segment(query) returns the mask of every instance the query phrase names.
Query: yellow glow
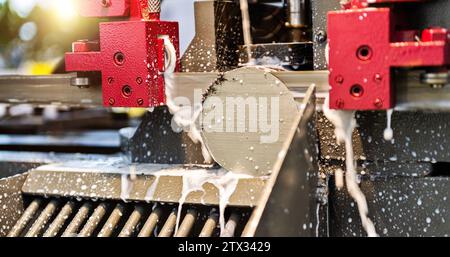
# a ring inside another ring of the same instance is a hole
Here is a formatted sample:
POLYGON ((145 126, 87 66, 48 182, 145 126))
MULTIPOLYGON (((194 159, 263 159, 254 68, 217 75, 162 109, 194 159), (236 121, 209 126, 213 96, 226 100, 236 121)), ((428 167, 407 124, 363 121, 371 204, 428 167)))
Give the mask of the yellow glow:
POLYGON ((76 6, 74 0, 53 0, 52 3, 53 9, 55 13, 59 20, 68 21, 73 20, 77 15, 77 11, 76 6))
POLYGON ((34 75, 46 75, 51 74, 55 66, 50 63, 44 62, 34 62, 29 65, 29 74, 34 75))

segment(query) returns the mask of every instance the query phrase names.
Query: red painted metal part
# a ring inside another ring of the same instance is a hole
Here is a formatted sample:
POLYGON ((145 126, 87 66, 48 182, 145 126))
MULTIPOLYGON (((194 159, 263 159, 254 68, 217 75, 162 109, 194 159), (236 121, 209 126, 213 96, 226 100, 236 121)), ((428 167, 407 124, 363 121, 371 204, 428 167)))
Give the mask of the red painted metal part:
MULTIPOLYGON (((143 14, 142 4, 137 0, 110 0, 105 7, 103 0, 83 0, 81 5, 91 6, 81 11, 82 15, 90 17, 106 17, 129 16, 126 21, 100 23, 100 44, 83 40, 73 44, 73 51, 65 55, 66 71, 100 71, 102 75, 102 88, 104 105, 112 107, 154 107, 166 104, 163 71, 164 73, 164 43, 160 36, 167 35, 175 46, 177 53, 177 60, 179 60, 179 44, 178 23, 157 20, 155 15, 143 14)), ((178 62, 177 69, 179 69, 179 61, 178 62)))
POLYGON ((393 3, 397 3, 416 2, 424 2, 428 0, 348 0, 346 1, 341 1, 341 4, 344 9, 359 8, 365 8, 372 4, 393 3))
POLYGON ((148 0, 79 0, 78 11, 82 16, 87 17, 129 17, 129 20, 139 20, 143 19, 148 20, 159 20, 159 12, 153 13, 149 12, 148 0))
MULTIPOLYGON (((334 109, 357 110, 374 110, 389 109, 395 107, 395 92, 391 85, 391 69, 398 67, 444 67, 450 65, 450 34, 448 30, 443 28, 432 28, 422 31, 421 41, 414 41, 414 35, 421 33, 410 31, 394 31, 395 25, 395 19, 390 8, 370 8, 353 8, 341 11, 336 11, 328 13, 328 30, 330 53, 329 64, 330 74, 329 81, 331 86, 330 93, 330 108, 334 109)), ((392 0, 376 2, 395 2, 392 0)))
POLYGON ((81 16, 86 17, 128 17, 130 13, 130 0, 81 0, 83 1, 78 1, 77 8, 81 16))

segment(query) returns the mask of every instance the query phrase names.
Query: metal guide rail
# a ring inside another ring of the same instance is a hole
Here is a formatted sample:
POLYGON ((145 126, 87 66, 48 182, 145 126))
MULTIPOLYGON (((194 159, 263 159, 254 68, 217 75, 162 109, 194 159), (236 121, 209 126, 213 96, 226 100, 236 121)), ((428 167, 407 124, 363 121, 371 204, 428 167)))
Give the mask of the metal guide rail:
POLYGON ((45 104, 58 104, 76 106, 98 106, 102 105, 102 94, 101 87, 97 86, 93 86, 82 88, 71 86, 71 79, 76 77, 76 74, 57 74, 59 75, 37 76, 32 76, 10 75, 0 76, 0 94, 1 102, 15 104, 22 103, 45 104))
MULTIPOLYGON (((86 87, 71 86, 71 80, 76 78, 76 74, 66 74, 62 75, 36 76, 0 76, 0 102, 12 104, 24 103, 37 104, 57 104, 69 106, 98 107, 103 106, 101 86, 96 83, 86 87)), ((422 71, 408 71, 396 70, 394 74, 393 84, 396 89, 397 104, 395 108, 399 110, 450 110, 450 106, 447 101, 450 97, 450 87, 447 85, 440 88, 432 88, 421 82, 422 71)), ((272 74, 283 82, 292 92, 295 98, 303 98, 310 84, 316 84, 316 95, 319 100, 325 98, 329 89, 328 79, 329 73, 325 71, 273 71, 272 74)), ((183 72, 174 74, 172 79, 174 86, 173 97, 183 96, 188 98, 193 97, 195 89, 205 91, 224 74, 215 72, 183 72)))

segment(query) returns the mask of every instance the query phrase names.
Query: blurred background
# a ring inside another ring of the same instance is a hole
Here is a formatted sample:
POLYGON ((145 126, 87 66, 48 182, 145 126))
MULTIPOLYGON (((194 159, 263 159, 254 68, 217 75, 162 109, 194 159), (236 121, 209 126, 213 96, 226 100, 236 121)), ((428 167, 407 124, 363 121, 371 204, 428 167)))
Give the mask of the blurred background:
MULTIPOLYGON (((54 71, 63 72, 60 65, 64 53, 71 50, 71 42, 80 39, 93 39, 97 38, 99 19, 90 19, 79 17, 76 8, 76 0, 0 0, 0 74, 13 74, 42 75, 49 74, 54 71)), ((181 49, 184 50, 192 39, 195 33, 194 22, 193 4, 194 0, 163 0, 161 19, 170 20, 176 20, 180 22, 181 49)))
MULTIPOLYGON (((137 126, 142 116, 148 110, 141 108, 83 108, 69 107, 55 104, 49 105, 31 105, 25 102, 17 102, 8 104, 0 103, 0 158, 2 150, 13 151, 18 150, 27 151, 84 152, 114 153, 119 151, 119 130, 124 127, 137 126)), ((72 42, 82 39, 98 39, 99 22, 107 20, 79 17, 76 4, 79 0, 0 0, 0 75, 45 75, 64 72, 64 53, 71 51, 72 42)), ((161 19, 178 21, 180 28, 180 48, 183 53, 195 35, 195 29, 193 0, 163 0, 162 5, 161 19)))
POLYGON ((70 50, 72 41, 81 38, 88 38, 92 35, 96 34, 98 30, 93 19, 81 19, 78 17, 75 5, 75 0, 0 0, 0 74, 49 74, 57 67, 64 53, 70 50))

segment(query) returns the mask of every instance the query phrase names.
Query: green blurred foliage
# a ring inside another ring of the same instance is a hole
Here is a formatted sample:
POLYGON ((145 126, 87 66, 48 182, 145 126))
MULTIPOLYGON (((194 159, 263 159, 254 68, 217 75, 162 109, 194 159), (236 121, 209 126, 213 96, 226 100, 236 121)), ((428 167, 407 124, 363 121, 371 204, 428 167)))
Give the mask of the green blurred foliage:
POLYGON ((3 68, 0 61, 0 69, 15 69, 25 62, 30 61, 44 62, 54 60, 57 58, 63 58, 64 53, 71 50, 71 43, 79 39, 97 39, 98 31, 98 24, 99 20, 78 17, 74 20, 69 22, 65 21, 59 21, 56 15, 49 10, 44 10, 37 5, 32 11, 28 17, 22 18, 9 8, 8 0, 0 4, 0 56, 3 60, 3 68), (30 21, 35 22, 37 29, 37 34, 31 41, 22 41, 19 36, 19 32, 22 25, 30 21))

